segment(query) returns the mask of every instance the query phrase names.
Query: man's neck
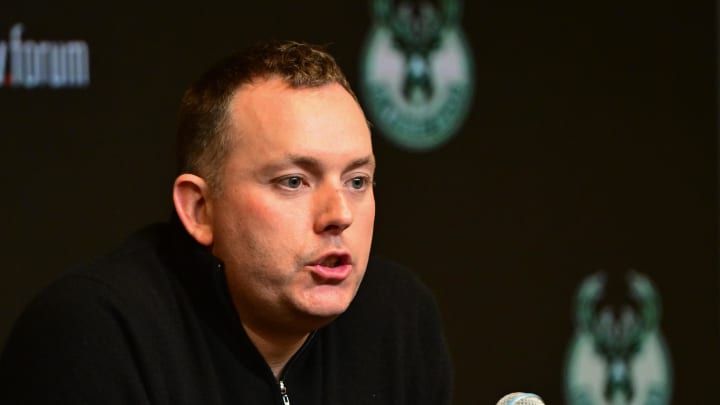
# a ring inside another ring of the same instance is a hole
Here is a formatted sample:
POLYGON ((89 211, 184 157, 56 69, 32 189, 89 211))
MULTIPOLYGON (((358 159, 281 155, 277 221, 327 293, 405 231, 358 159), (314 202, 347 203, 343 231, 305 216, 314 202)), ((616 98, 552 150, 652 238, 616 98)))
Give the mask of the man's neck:
POLYGON ((307 340, 309 333, 302 335, 285 335, 279 336, 268 333, 260 333, 247 325, 243 324, 245 330, 252 343, 254 344, 269 366, 274 374, 275 378, 279 380, 281 374, 288 362, 297 351, 302 347, 303 343, 307 340))

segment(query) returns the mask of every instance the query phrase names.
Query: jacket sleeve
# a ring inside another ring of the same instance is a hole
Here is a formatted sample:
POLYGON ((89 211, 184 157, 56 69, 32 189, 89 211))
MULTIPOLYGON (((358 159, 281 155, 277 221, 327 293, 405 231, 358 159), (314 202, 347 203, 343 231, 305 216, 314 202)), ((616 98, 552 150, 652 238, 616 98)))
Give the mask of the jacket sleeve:
POLYGON ((90 279, 77 276, 63 278, 47 289, 32 302, 18 320, 6 343, 4 350, 0 357, 0 404, 52 403, 57 404, 146 404, 150 402, 144 389, 138 360, 133 350, 134 343, 122 309, 122 303, 107 286, 90 279))

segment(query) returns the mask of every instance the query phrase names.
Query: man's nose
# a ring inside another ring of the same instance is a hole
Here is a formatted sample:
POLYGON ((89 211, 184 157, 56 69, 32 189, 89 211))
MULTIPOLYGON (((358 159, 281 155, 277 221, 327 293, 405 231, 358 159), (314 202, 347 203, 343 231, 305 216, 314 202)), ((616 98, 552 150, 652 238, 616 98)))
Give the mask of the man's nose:
POLYGON ((318 210, 318 213, 315 224, 315 233, 326 233, 339 234, 351 225, 353 220, 353 214, 348 197, 342 187, 327 186, 318 194, 316 202, 318 210))

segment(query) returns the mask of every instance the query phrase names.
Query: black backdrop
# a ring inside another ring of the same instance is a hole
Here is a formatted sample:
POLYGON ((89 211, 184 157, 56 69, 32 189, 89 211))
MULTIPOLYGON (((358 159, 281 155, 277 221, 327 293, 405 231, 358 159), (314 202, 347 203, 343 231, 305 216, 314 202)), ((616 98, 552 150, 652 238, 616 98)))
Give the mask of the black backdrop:
MULTIPOLYGON (((548 404, 563 404, 563 366, 573 330, 573 295, 582 278, 600 269, 618 279, 631 267, 651 277, 663 300, 662 330, 671 353, 674 372, 673 403, 703 403, 720 376, 716 367, 720 338, 718 330, 717 191, 716 19, 714 6, 682 5, 665 2, 583 2, 564 6, 532 2, 477 1, 464 4, 463 26, 474 55, 476 87, 472 110, 460 133, 449 143, 431 152, 408 153, 374 134, 378 173, 375 252, 409 265, 435 292, 444 316, 457 374, 456 403, 491 404, 508 391, 523 390, 541 393, 548 404)), ((83 40, 90 46, 91 86, 80 89, 27 89, 0 87, 0 163, 3 265, 0 286, 0 346, 21 309, 38 290, 70 265, 109 250, 133 229, 168 217, 173 173, 174 117, 182 91, 208 64, 226 53, 261 38, 289 38, 332 44, 330 48, 357 86, 359 54, 370 24, 369 5, 363 1, 204 2, 192 5, 121 2, 108 4, 79 0, 32 2, 9 0, 0 5, 0 41, 7 41, 11 26, 24 23, 24 39, 83 40)))

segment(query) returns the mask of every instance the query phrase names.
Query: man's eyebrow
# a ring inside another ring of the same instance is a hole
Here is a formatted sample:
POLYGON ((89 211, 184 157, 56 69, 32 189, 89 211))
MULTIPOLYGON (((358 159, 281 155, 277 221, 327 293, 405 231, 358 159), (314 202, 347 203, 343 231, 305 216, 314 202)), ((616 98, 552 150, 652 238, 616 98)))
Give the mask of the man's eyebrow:
POLYGON ((346 167, 345 171, 347 171, 366 166, 369 166, 373 171, 376 166, 374 155, 368 155, 368 156, 354 160, 346 167))
MULTIPOLYGON (((264 167, 265 171, 281 170, 289 167, 296 166, 312 172, 320 172, 324 164, 318 159, 310 156, 289 154, 285 158, 278 162, 272 163, 264 167)), ((375 160, 374 155, 369 155, 352 161, 344 168, 344 172, 356 169, 361 167, 368 166, 373 170, 375 169, 375 160)))

